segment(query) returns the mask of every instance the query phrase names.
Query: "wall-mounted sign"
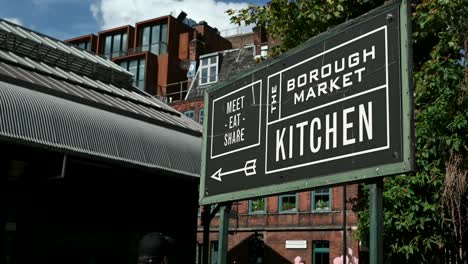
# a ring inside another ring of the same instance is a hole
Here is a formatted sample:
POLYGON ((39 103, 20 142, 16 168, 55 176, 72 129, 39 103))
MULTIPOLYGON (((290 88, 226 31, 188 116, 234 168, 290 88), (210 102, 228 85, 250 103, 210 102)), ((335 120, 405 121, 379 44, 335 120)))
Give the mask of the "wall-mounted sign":
POLYGON ((307 247, 307 241, 305 240, 286 240, 285 244, 285 248, 292 249, 306 249, 307 247))
POLYGON ((408 171, 412 169, 411 106, 407 49, 410 45, 406 36, 406 21, 400 21, 400 3, 386 5, 371 12, 366 15, 312 39, 300 47, 271 62, 261 64, 248 73, 214 87, 208 91, 205 102, 207 108, 208 120, 204 135, 204 147, 201 192, 201 203, 211 203, 293 191, 360 180, 408 171))

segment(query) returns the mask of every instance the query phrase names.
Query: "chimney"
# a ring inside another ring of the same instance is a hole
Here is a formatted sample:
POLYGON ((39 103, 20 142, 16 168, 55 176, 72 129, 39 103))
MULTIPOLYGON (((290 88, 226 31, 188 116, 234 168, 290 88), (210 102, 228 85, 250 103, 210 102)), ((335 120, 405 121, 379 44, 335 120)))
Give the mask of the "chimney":
POLYGON ((198 37, 199 33, 195 30, 193 33, 193 38, 190 42, 189 47, 189 57, 191 61, 198 61, 200 55, 203 50, 204 46, 204 43, 199 40, 198 37))
POLYGON ((255 48, 255 53, 256 55, 260 55, 261 53, 261 49, 262 43, 268 42, 267 41, 266 32, 264 27, 262 26, 257 26, 252 29, 254 33, 253 37, 255 48))

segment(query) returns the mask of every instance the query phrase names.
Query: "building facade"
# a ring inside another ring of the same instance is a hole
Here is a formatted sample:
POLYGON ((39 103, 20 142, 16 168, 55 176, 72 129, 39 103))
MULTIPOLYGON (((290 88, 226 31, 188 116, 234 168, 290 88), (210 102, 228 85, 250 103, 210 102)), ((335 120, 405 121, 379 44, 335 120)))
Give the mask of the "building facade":
POLYGON ((175 101, 180 100, 187 88, 187 73, 191 65, 195 64, 201 54, 210 53, 221 50, 230 49, 232 45, 228 40, 220 36, 218 31, 203 21, 196 23, 192 20, 186 18, 186 14, 182 12, 177 18, 170 16, 164 16, 136 23, 135 26, 127 25, 106 30, 99 32, 97 36, 92 34, 70 39, 64 41, 79 47, 88 50, 111 60, 133 74, 133 85, 150 94, 166 100, 175 101))

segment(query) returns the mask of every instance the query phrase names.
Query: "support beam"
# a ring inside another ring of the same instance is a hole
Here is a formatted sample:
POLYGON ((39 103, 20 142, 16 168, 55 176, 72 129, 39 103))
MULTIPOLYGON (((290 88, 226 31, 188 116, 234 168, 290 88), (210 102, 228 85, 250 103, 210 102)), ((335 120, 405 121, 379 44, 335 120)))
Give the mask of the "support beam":
POLYGON ((203 236, 202 257, 202 264, 209 264, 209 233, 210 223, 212 218, 210 217, 211 211, 211 205, 204 205, 201 213, 201 217, 203 228, 203 236))
POLYGON ((231 208, 232 202, 229 202, 222 205, 220 211, 220 225, 219 236, 218 255, 218 259, 217 263, 220 264, 226 264, 227 262, 228 237, 229 221, 229 215, 231 208))
POLYGON ((347 264, 346 260, 347 252, 347 221, 346 217, 347 211, 346 201, 347 191, 347 186, 345 185, 343 185, 343 227, 342 226, 343 232, 343 249, 342 247, 343 253, 343 264, 347 264))
MULTIPOLYGON (((6 229, 6 224, 7 218, 6 214, 7 214, 6 204, 7 199, 6 190, 8 182, 6 173, 0 173, 0 264, 5 264, 6 262, 6 229)), ((5 166, 5 162, 0 162, 0 165, 2 165, 2 168, 8 168, 5 166)))
POLYGON ((378 178, 375 182, 369 185, 370 205, 370 230, 369 234, 370 238, 369 245, 370 259, 370 264, 383 264, 383 208, 382 204, 383 192, 383 182, 382 178, 378 178))

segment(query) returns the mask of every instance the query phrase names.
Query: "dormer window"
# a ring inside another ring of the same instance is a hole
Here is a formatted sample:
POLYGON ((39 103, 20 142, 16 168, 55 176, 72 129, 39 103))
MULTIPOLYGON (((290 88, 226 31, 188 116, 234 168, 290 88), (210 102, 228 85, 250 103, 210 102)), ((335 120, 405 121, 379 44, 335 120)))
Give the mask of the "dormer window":
POLYGON ((167 41, 168 27, 166 22, 162 24, 148 26, 144 27, 141 32, 140 40, 142 51, 149 51, 157 55, 167 53, 167 41))
POLYGON ((125 33, 116 33, 118 34, 109 35, 105 37, 104 42, 104 48, 103 53, 105 57, 111 59, 111 58, 120 57, 120 56, 125 55, 127 48, 127 34, 125 33))
POLYGON ((218 54, 214 54, 216 55, 207 55, 200 58, 200 70, 199 85, 203 85, 217 82, 218 80, 218 60, 219 62, 218 54))

